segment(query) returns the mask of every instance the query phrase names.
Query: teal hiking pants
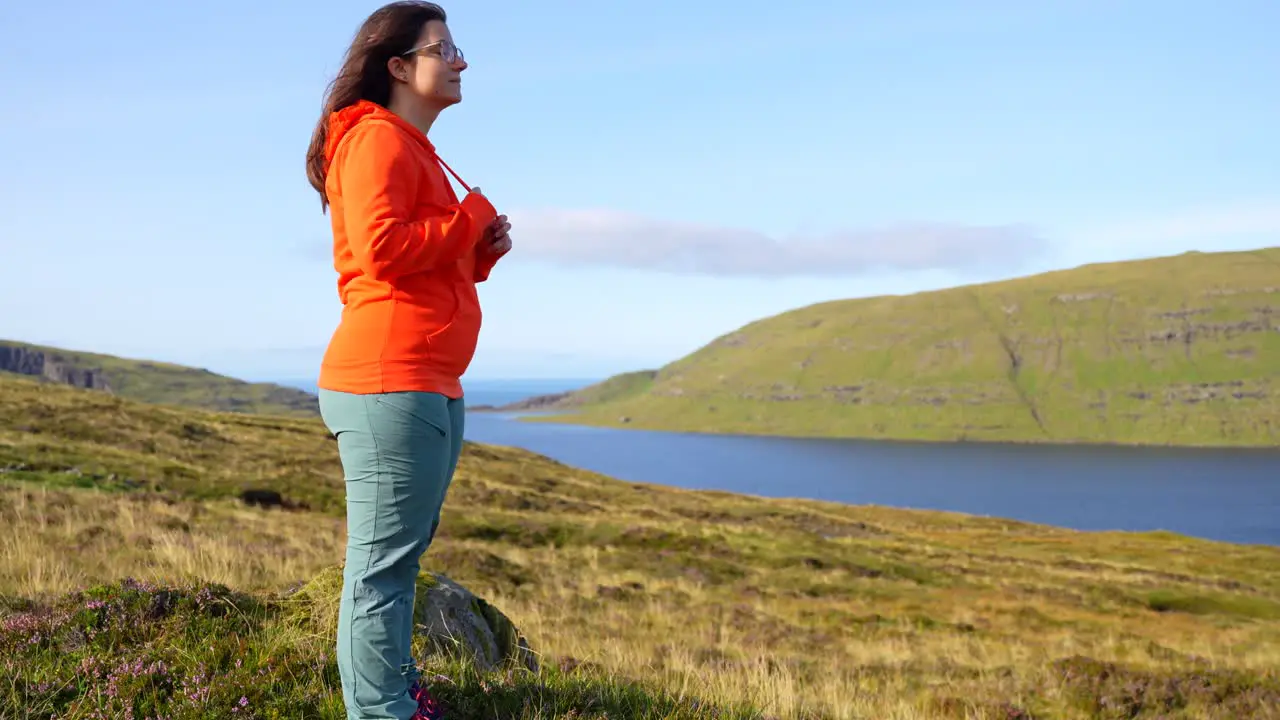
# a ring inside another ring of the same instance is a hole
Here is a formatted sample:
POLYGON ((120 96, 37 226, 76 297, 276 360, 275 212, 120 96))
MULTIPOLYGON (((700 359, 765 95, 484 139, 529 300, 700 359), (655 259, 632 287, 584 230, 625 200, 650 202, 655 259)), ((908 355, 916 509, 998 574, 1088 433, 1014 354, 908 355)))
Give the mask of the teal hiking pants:
POLYGON ((419 561, 434 537, 445 497, 458 462, 464 431, 464 402, 433 393, 405 392, 360 395, 321 390, 319 397, 322 419, 336 437, 345 479, 348 535, 337 637, 336 655, 349 720, 409 720, 418 707, 407 691, 420 673, 411 654, 416 579, 420 569, 419 561))

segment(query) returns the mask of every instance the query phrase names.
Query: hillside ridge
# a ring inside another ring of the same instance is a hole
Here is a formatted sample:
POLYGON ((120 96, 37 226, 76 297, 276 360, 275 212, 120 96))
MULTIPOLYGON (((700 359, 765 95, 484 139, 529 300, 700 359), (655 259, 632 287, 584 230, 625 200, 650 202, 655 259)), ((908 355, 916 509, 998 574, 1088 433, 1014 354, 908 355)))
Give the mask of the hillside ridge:
POLYGON ((312 393, 278 384, 251 382, 184 365, 38 345, 10 340, 0 339, 0 374, 22 375, 46 382, 103 392, 138 401, 220 411, 292 415, 318 416, 317 399, 312 393))
POLYGON ((57 383, 87 389, 94 389, 110 392, 111 388, 104 375, 100 370, 79 367, 62 362, 57 356, 38 348, 0 341, 0 372, 5 372, 30 376, 57 383))
POLYGON ((753 321, 646 375, 643 389, 617 394, 607 390, 620 376, 561 397, 536 398, 500 409, 549 411, 531 420, 689 432, 942 441, 1039 442, 1219 446, 1274 446, 1280 439, 1280 247, 1247 251, 1185 254, 1150 259, 1090 264, 1011 279, 908 294, 825 301, 753 321))

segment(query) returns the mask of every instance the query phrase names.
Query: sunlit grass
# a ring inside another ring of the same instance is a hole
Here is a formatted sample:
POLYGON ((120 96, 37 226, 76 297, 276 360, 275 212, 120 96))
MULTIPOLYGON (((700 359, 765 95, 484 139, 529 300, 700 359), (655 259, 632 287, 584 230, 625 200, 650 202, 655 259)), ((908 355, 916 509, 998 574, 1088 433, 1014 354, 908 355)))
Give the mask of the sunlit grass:
POLYGON ((653 372, 623 374, 572 394, 549 406, 564 412, 530 417, 528 421, 694 432, 947 441, 951 440, 1217 446, 1280 446, 1280 394, 1275 365, 1280 349, 1280 247, 1247 252, 1205 253, 1091 266, 1004 281, 906 295, 823 302, 752 322, 653 372))
MULTIPOLYGON (((789 718, 1264 718, 1280 696, 1280 549, 1209 542, 1169 534, 1083 533, 992 518, 687 491, 615 481, 518 450, 468 445, 426 565, 475 589, 514 620, 542 658, 543 676, 491 676, 432 660, 457 717, 583 717, 711 718, 715 707, 729 715, 789 718)), ((191 590, 221 583, 254 607, 241 645, 216 645, 212 654, 184 644, 183 678, 196 677, 200 663, 261 662, 270 655, 287 671, 253 707, 277 707, 277 717, 340 717, 328 638, 279 623, 275 595, 341 561, 344 535, 337 451, 319 423, 167 410, 21 381, 0 387, 0 523, 0 615, 13 619, 37 607, 69 608, 67 593, 128 578, 191 590), (270 487, 311 510, 247 508, 235 498, 244 487, 270 487)), ((72 676, 50 647, 22 645, 9 636, 9 681, 0 681, 0 703, 31 702, 31 688, 72 676)), ((187 616, 97 654, 112 669, 127 659, 163 657, 175 631, 201 619, 187 616)), ((82 694, 90 686, 79 685, 46 704, 77 720, 109 707, 82 694)), ((250 677, 231 673, 223 700, 234 703, 251 686, 250 677)), ((170 717, 194 716, 173 700, 170 717)))

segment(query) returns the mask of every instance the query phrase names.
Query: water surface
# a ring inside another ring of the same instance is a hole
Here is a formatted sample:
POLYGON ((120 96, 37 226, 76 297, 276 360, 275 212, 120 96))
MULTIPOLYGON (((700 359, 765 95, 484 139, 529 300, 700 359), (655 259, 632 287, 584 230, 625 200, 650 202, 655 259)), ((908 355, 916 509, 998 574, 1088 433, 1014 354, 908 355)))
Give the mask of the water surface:
MULTIPOLYGON (((522 447, 569 464, 627 480, 659 483, 694 489, 715 489, 773 497, 801 497, 850 503, 947 510, 1010 518, 1085 530, 1162 530, 1232 542, 1280 545, 1280 449, 1264 451, 956 443, 923 443, 701 435, 521 422, 513 414, 469 413, 466 437, 479 442, 522 447)), ((481 392, 472 392, 472 403, 480 402, 481 392)), ((482 401, 500 404, 510 400, 501 398, 482 401)))
MULTIPOLYGON (((1164 530, 1217 540, 1280 546, 1280 450, 1226 450, 956 443, 922 443, 704 435, 522 422, 514 414, 468 413, 466 437, 478 442, 521 447, 569 464, 626 480, 657 483, 693 489, 714 489, 772 497, 800 497, 851 503, 953 511, 1010 518, 1083 530, 1164 530)), ((573 383, 548 381, 536 387, 475 382, 468 386, 469 405, 500 405, 532 395, 573 388, 573 383)))

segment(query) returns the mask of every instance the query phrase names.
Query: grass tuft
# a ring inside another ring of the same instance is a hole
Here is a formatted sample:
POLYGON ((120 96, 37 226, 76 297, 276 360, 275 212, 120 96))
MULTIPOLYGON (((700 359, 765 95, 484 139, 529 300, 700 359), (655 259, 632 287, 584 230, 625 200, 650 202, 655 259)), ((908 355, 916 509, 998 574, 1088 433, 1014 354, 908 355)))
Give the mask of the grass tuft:
POLYGON ((1264 598, 1194 594, 1170 590, 1162 590, 1150 594, 1147 601, 1148 607, 1158 612, 1177 612, 1201 615, 1216 615, 1259 620, 1280 620, 1280 604, 1264 598))

